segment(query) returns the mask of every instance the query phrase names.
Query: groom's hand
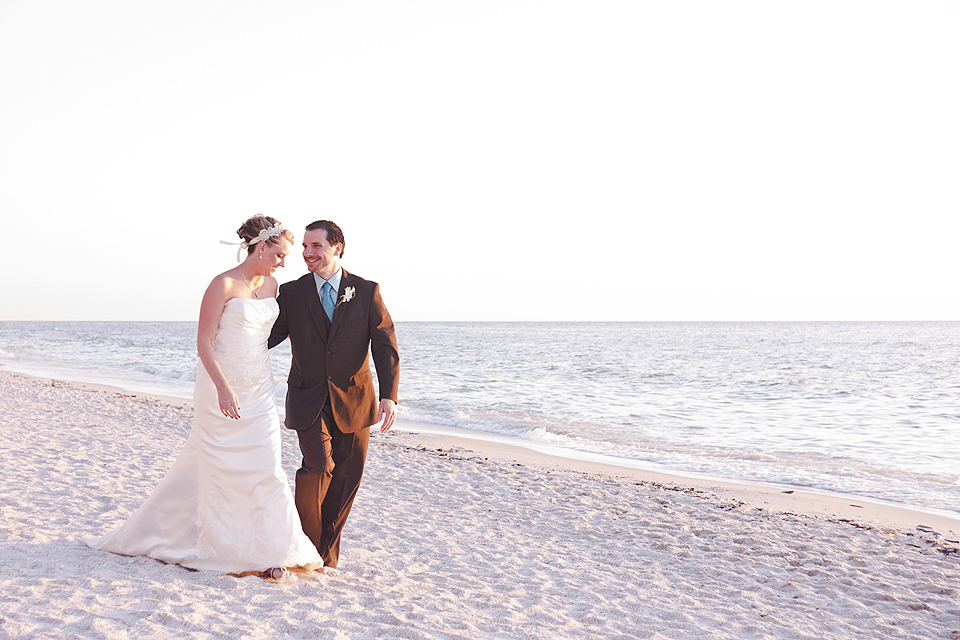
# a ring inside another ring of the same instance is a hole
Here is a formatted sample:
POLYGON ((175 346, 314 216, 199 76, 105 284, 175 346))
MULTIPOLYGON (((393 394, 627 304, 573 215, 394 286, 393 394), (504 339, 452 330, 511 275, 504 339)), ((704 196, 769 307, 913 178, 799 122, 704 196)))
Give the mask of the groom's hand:
POLYGON ((382 399, 379 404, 379 418, 382 422, 381 427, 381 433, 385 433, 390 430, 394 423, 397 415, 396 404, 392 399, 382 399))

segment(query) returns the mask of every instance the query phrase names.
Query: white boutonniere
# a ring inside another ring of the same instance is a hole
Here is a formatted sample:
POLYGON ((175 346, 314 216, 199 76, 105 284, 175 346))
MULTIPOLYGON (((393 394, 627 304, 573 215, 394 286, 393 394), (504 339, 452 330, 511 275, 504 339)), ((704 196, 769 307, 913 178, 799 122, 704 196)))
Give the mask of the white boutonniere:
POLYGON ((355 292, 355 287, 347 287, 344 293, 336 303, 335 308, 340 306, 340 304, 346 303, 353 299, 355 292))

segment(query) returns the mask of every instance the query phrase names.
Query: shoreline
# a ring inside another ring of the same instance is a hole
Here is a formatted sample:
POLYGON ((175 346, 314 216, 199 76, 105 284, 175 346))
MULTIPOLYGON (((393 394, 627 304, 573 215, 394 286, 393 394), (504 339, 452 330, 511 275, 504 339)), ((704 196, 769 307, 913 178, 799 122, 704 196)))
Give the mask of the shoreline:
MULTIPOLYGON (((576 451, 506 436, 398 419, 390 434, 408 446, 437 450, 456 448, 480 454, 499 461, 523 464, 542 469, 562 470, 602 475, 669 486, 679 486, 713 493, 724 499, 734 500, 758 509, 820 517, 911 531, 919 527, 933 529, 951 540, 960 540, 960 512, 952 512, 815 489, 710 476, 665 469, 655 469, 641 462, 576 451)), ((0 375, 17 375, 52 382, 60 382, 92 390, 119 394, 126 397, 142 398, 175 406, 192 407, 192 398, 128 390, 114 385, 69 381, 0 369, 0 375)), ((371 428, 371 441, 381 437, 378 430, 371 428)), ((284 409, 280 406, 281 420, 284 409)))
POLYGON ((929 528, 942 533, 952 540, 960 540, 960 514, 812 489, 711 477, 660 470, 644 469, 602 461, 579 458, 575 455, 558 455, 526 446, 458 435, 417 431, 415 423, 398 422, 393 430, 404 444, 429 450, 459 449, 501 461, 517 463, 547 470, 562 470, 607 476, 613 478, 686 488, 712 493, 723 499, 736 501, 757 509, 833 519, 902 530, 929 528))
MULTIPOLYGON (((396 430, 371 436, 364 479, 345 530, 340 564, 335 575, 302 576, 283 584, 167 565, 149 558, 120 556, 92 549, 83 542, 115 528, 143 504, 179 455, 194 420, 189 402, 100 385, 86 385, 0 371, 0 464, 5 470, 0 495, 0 637, 122 640, 133 637, 445 638, 525 638, 529 640, 591 640, 595 638, 766 640, 954 640, 960 630, 960 549, 952 530, 913 513, 885 516, 869 503, 845 519, 840 505, 815 496, 777 495, 777 489, 686 477, 547 456, 543 452, 440 434, 396 430)), ((280 428, 281 464, 291 484, 301 460, 296 433, 280 428)))
MULTIPOLYGON (((614 475, 627 473, 642 478, 664 478, 666 482, 686 483, 697 488, 715 487, 734 497, 758 506, 787 510, 798 509, 806 513, 873 522, 899 528, 921 524, 949 529, 957 536, 960 531, 960 511, 899 502, 894 499, 869 497, 806 486, 715 475, 672 469, 650 462, 606 454, 581 451, 493 432, 471 430, 399 418, 393 431, 419 434, 430 441, 442 435, 463 446, 495 451, 516 450, 515 457, 526 459, 531 464, 542 464, 581 469, 593 469, 614 475)), ((128 389, 114 382, 91 382, 79 380, 77 376, 59 377, 27 371, 17 371, 0 362, 0 374, 8 373, 46 380, 59 380, 93 389, 108 390, 136 397, 154 398, 175 405, 192 406, 192 394, 174 395, 163 391, 128 389)), ((283 406, 281 399, 277 404, 282 418, 283 406)))

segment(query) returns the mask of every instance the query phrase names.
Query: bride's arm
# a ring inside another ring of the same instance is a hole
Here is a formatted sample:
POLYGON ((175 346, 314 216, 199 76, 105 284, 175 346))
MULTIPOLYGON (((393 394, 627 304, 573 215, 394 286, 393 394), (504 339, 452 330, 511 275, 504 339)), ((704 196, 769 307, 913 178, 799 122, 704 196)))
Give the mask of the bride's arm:
POLYGON ((226 379, 216 358, 213 347, 214 341, 224 307, 229 298, 228 294, 229 282, 222 275, 214 278, 204 294, 201 304, 197 336, 197 349, 200 360, 217 389, 219 408, 225 416, 237 419, 240 417, 238 399, 226 379))

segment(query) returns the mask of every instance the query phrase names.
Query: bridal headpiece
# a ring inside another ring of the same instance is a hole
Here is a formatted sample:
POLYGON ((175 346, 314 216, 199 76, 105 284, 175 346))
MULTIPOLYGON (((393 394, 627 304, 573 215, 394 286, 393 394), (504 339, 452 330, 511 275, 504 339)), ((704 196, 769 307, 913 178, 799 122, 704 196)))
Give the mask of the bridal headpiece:
POLYGON ((245 240, 239 243, 225 241, 221 240, 220 243, 227 245, 239 245, 237 260, 240 263, 243 259, 243 252, 251 246, 274 237, 284 234, 285 230, 278 222, 271 227, 262 229, 257 237, 250 239, 249 241, 245 240))

